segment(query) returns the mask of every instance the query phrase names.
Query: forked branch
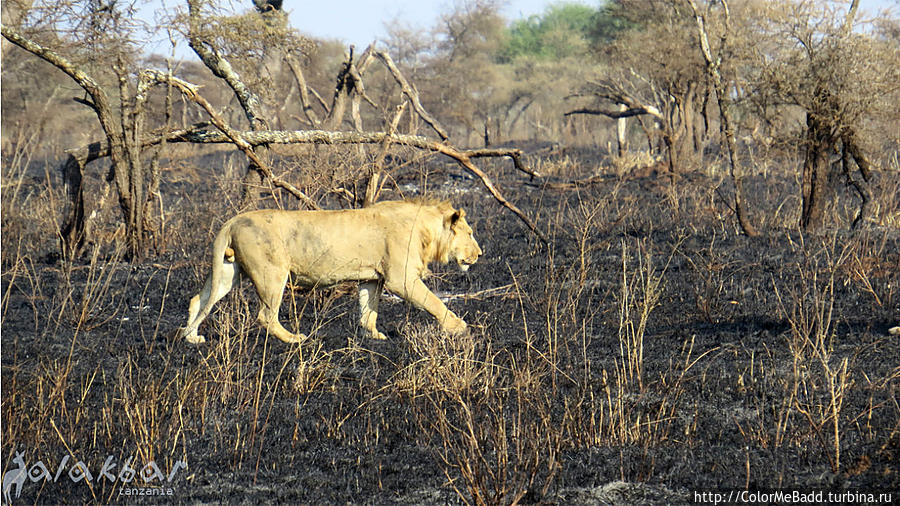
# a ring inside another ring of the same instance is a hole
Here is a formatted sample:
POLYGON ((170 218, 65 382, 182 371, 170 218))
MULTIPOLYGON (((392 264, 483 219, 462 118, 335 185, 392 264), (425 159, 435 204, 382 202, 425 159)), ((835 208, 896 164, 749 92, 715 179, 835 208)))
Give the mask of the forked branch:
POLYGON ((185 97, 197 104, 207 112, 212 122, 230 142, 236 145, 252 161, 252 166, 266 177, 277 187, 285 189, 301 201, 308 207, 312 209, 319 209, 318 205, 300 190, 288 182, 276 177, 268 166, 257 156, 252 147, 243 137, 242 133, 234 130, 222 119, 207 100, 198 93, 198 87, 168 74, 152 70, 144 70, 142 74, 142 78, 170 84, 179 89, 185 97))
MULTIPOLYGON (((470 161, 475 157, 498 156, 512 158, 517 167, 533 176, 538 176, 536 172, 524 170, 520 160, 521 151, 517 149, 469 150, 460 150, 452 146, 420 136, 381 132, 345 132, 312 130, 310 131, 268 131, 234 132, 235 136, 252 146, 268 144, 381 144, 387 141, 392 143, 440 153, 453 159, 465 169, 479 178, 484 186, 498 202, 516 215, 542 242, 547 243, 547 239, 531 220, 517 206, 506 200, 489 177, 470 161)), ((234 143, 233 139, 225 133, 216 131, 191 131, 182 136, 179 141, 197 143, 234 143)))

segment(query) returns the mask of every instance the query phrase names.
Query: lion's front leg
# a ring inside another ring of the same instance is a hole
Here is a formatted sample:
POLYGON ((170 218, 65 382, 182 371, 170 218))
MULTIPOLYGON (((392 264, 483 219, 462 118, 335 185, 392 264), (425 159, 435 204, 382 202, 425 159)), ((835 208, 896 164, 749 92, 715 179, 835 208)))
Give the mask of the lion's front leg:
POLYGON ((365 329, 371 338, 381 340, 387 339, 385 335, 378 331, 376 327, 376 323, 378 314, 378 306, 384 282, 379 280, 360 283, 359 288, 360 316, 359 325, 365 329))
POLYGON ((419 278, 413 278, 401 283, 391 283, 389 279, 385 286, 390 290, 419 308, 424 309, 435 317, 445 331, 452 335, 461 335, 467 331, 467 324, 447 307, 419 278))

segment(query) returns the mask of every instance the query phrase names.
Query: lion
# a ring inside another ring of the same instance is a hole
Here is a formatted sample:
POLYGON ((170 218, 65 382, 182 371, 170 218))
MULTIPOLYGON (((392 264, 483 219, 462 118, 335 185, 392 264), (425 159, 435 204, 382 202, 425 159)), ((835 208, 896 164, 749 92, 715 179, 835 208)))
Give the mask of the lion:
POLYGON ((245 277, 250 277, 260 299, 258 322, 272 334, 287 343, 299 343, 306 339, 306 335, 290 333, 278 320, 284 288, 291 274, 295 283, 311 287, 328 286, 347 281, 359 281, 360 325, 372 339, 387 339, 376 327, 380 294, 385 288, 435 317, 448 334, 459 335, 467 332, 467 324, 426 287, 422 280, 432 262, 448 263, 453 260, 465 272, 483 253, 465 217, 465 211, 456 209, 447 201, 415 199, 400 201, 385 201, 360 209, 307 211, 261 210, 239 214, 225 223, 212 243, 212 268, 201 291, 190 300, 187 325, 180 329, 179 336, 194 344, 203 343, 205 338, 197 333, 199 326, 209 314, 213 306, 245 277))

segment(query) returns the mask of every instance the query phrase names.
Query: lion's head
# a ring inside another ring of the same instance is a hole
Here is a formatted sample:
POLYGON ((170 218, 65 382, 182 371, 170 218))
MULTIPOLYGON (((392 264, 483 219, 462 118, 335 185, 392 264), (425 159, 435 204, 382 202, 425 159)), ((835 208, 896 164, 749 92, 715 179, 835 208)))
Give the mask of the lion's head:
POLYGON ((448 234, 445 238, 446 252, 445 263, 454 260, 462 271, 467 271, 470 265, 474 264, 483 253, 476 240, 474 239, 473 230, 467 222, 465 218, 465 210, 454 210, 445 219, 445 229, 448 234))

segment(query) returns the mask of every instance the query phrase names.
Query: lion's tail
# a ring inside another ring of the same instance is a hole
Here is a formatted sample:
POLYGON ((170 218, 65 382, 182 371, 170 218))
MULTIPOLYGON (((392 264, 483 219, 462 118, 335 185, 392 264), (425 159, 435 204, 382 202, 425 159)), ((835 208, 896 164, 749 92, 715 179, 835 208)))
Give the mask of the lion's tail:
MULTIPOLYGON (((232 241, 231 224, 230 220, 222 228, 217 235, 212 244, 211 273, 210 275, 211 287, 216 287, 220 286, 224 275, 223 261, 235 262, 235 253, 231 245, 232 241)), ((211 296, 208 304, 209 308, 204 308, 208 311, 215 302, 211 296)))
POLYGON ((196 332, 198 327, 206 317, 220 297, 217 293, 222 285, 225 275, 225 267, 224 262, 234 262, 234 251, 231 247, 232 238, 231 227, 231 222, 226 222, 213 241, 212 248, 211 271, 204 287, 198 295, 191 299, 187 325, 179 332, 180 337, 186 337, 190 340, 191 336, 197 339, 196 332))

